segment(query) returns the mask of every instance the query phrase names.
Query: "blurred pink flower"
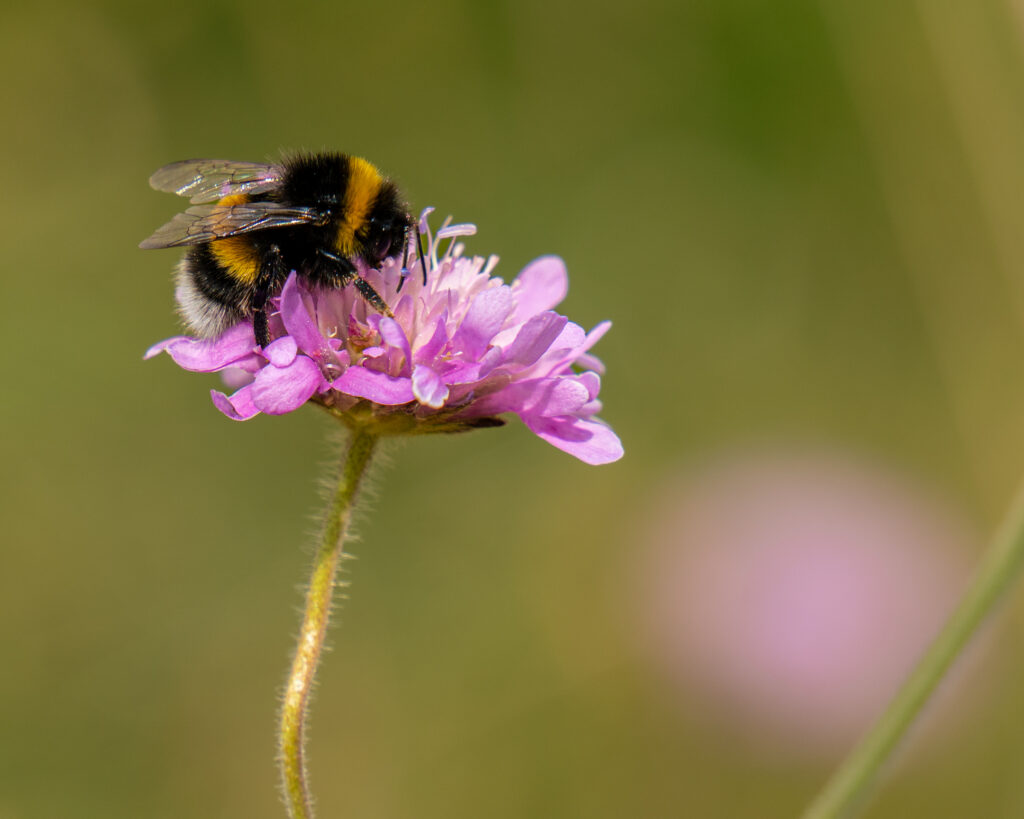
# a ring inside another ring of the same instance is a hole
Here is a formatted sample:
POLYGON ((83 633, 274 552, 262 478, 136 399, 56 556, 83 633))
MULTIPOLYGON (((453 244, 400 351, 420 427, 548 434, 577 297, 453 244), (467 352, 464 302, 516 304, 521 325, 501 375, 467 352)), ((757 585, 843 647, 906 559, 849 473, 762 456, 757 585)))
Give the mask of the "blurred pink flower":
POLYGON ((510 286, 491 274, 497 258, 465 257, 457 238, 475 233, 473 225, 446 225, 434 236, 429 233, 425 213, 420 226, 428 237, 426 284, 415 274, 404 281, 398 261, 387 259, 380 270, 360 269, 360 273, 393 309, 394 319, 375 313, 353 289, 313 291, 293 272, 273 306, 270 322, 271 341, 263 350, 256 346, 251 321, 243 321, 211 341, 179 336, 157 343, 146 354, 147 359, 165 351, 184 369, 202 372, 223 371, 233 394, 211 393, 215 407, 234 420, 247 420, 260 413, 279 415, 293 411, 312 400, 343 416, 358 417, 396 435, 498 425, 497 415, 516 413, 537 436, 585 462, 600 465, 620 459, 623 447, 614 432, 596 417, 602 364, 588 352, 611 326, 604 321, 589 332, 552 310, 568 292, 568 277, 564 263, 555 256, 541 257, 526 267, 510 286), (439 244, 450 239, 446 252, 439 257, 439 244))
POLYGON ((824 458, 791 458, 740 461, 719 467, 697 480, 672 487, 659 511, 643 589, 645 618, 655 659, 676 682, 752 738, 798 752, 839 752, 845 750, 880 712, 943 623, 965 583, 970 541, 961 520, 911 487, 885 474, 824 458))

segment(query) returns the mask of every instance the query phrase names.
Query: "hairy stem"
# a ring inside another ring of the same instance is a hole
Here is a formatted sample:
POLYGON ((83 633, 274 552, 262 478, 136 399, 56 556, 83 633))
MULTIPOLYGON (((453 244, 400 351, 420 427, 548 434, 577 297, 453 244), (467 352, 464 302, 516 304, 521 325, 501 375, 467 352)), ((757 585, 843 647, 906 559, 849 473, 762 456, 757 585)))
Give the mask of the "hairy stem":
POLYGON ((954 661, 1024 567, 1024 486, 985 555, 960 603, 940 633, 883 714, 838 769, 803 816, 803 819, 837 819, 851 816, 853 811, 864 803, 885 764, 954 661))
POLYGON ((304 758, 304 734, 309 700, 328 624, 338 562, 342 552, 358 488, 368 466, 378 437, 359 429, 353 429, 345 452, 337 485, 324 522, 322 537, 317 553, 306 599, 305 611, 296 651, 285 691, 280 718, 279 761, 285 800, 291 819, 313 819, 313 810, 307 782, 304 758))

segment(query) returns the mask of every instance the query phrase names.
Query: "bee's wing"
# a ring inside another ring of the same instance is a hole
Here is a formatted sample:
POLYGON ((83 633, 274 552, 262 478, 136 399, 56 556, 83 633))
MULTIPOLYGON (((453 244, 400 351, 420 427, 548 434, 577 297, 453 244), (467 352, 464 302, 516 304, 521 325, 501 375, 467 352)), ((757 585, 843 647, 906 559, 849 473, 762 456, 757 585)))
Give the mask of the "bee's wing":
POLYGON ((255 231, 291 226, 323 223, 323 214, 312 208, 286 206, 270 202, 254 202, 229 206, 203 205, 192 207, 177 215, 139 245, 144 249, 150 249, 199 244, 255 231))
POLYGON ((281 165, 274 165, 213 159, 195 159, 181 161, 164 166, 151 175, 149 182, 154 189, 188 197, 193 204, 214 202, 228 195, 247 193, 258 193, 273 189, 280 181, 283 171, 281 165))

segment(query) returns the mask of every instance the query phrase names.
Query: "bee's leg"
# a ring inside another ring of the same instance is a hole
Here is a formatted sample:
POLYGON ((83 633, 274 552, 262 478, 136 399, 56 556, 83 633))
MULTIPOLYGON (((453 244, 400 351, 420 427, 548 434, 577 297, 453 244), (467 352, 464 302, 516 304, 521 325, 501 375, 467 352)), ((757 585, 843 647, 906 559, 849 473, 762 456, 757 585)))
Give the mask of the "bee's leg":
POLYGON ((427 269, 425 263, 425 256, 421 233, 418 222, 414 229, 420 258, 424 287, 427 283, 427 269))
POLYGON ((382 298, 370 284, 356 274, 353 274, 351 280, 354 285, 364 300, 368 302, 377 311, 390 318, 394 318, 394 314, 382 298))
POLYGON ((402 261, 399 282, 395 292, 400 292, 405 282, 408 275, 408 254, 410 242, 410 231, 406 230, 404 235, 402 261))
POLYGON ((252 302, 254 313, 253 320, 254 332, 257 344, 262 348, 270 344, 269 323, 266 311, 266 305, 271 293, 275 291, 284 277, 285 271, 285 265, 280 248, 276 245, 271 245, 263 258, 256 281, 252 302))
POLYGON ((356 268, 347 258, 336 255, 321 248, 317 250, 320 258, 319 269, 324 278, 336 287, 341 288, 349 284, 353 284, 363 299, 379 312, 392 319, 394 315, 384 300, 369 283, 359 276, 356 268))

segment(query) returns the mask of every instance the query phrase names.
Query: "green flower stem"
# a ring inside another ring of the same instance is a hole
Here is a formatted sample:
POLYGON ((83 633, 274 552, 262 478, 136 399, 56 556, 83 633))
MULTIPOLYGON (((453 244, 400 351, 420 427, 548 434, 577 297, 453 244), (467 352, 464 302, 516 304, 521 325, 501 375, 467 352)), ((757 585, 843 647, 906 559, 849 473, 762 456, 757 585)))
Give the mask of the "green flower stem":
POLYGON ((377 441, 377 436, 355 427, 351 433, 335 492, 324 523, 322 539, 316 556, 306 600, 305 612, 296 651, 284 696, 280 719, 279 760, 285 800, 291 819, 312 819, 313 813, 306 777, 304 758, 304 731, 309 699, 328 625, 337 567, 349 526, 354 502, 361 480, 365 474, 377 441))
POLYGON ((885 764, 950 667, 1024 566, 1024 487, 1022 487, 1010 511, 984 557, 966 593, 941 632, 880 718, 837 770, 804 815, 802 819, 836 819, 853 815, 853 811, 864 803, 885 764))

